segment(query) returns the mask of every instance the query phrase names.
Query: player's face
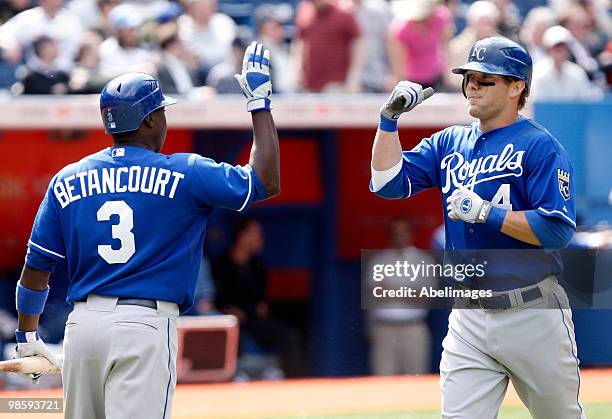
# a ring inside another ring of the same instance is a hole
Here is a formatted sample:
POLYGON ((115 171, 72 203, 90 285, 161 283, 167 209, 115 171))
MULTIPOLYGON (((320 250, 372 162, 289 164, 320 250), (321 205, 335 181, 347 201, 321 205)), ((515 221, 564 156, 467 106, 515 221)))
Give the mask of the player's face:
POLYGON ((512 102, 514 94, 512 90, 512 82, 508 82, 503 76, 489 74, 473 71, 468 71, 465 77, 467 78, 466 93, 468 100, 468 111, 470 115, 483 121, 492 119, 503 113, 512 102))

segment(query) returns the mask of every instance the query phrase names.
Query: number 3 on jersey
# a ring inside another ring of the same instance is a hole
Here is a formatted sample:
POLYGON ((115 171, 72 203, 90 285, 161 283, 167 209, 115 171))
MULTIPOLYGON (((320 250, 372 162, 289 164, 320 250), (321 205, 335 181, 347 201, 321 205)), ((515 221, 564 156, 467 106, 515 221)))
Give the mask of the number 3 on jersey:
POLYGON ((120 241, 121 245, 119 249, 114 249, 109 245, 98 245, 98 253, 108 264, 116 264, 125 263, 135 254, 135 238, 132 232, 133 226, 133 210, 128 206, 126 202, 122 201, 106 201, 100 208, 97 213, 97 220, 101 222, 104 221, 110 221, 111 215, 118 215, 119 219, 119 223, 112 226, 112 238, 120 241))
POLYGON ((510 211, 512 210, 512 206, 510 198, 510 184, 502 184, 495 195, 491 201, 492 204, 496 206, 504 209, 510 211))

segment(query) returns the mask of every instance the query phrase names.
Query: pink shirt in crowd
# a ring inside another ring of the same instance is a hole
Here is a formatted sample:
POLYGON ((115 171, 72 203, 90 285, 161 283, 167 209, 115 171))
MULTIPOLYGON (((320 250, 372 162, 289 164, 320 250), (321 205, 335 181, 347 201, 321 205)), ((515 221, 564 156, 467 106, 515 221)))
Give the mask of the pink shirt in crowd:
POLYGON ((441 5, 437 7, 432 15, 426 22, 426 31, 420 31, 416 22, 408 20, 395 20, 392 24, 392 32, 405 48, 406 55, 405 72, 408 80, 422 84, 432 82, 441 77, 446 68, 446 53, 444 49, 444 38, 451 22, 451 14, 447 7, 441 5))

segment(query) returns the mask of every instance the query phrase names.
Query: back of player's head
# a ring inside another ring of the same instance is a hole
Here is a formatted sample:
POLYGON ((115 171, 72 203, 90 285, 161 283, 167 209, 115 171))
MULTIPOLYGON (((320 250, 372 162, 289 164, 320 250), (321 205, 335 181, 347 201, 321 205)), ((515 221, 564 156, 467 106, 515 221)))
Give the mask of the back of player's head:
POLYGON ((138 130, 146 116, 158 109, 177 103, 175 99, 164 96, 158 81, 151 75, 144 73, 126 73, 110 81, 103 89, 100 96, 100 107, 103 123, 107 133, 113 135, 138 130))
POLYGON ((470 50, 467 63, 451 71, 456 74, 464 74, 470 70, 484 73, 504 76, 514 78, 525 82, 527 92, 529 91, 532 75, 532 59, 529 53, 525 48, 513 41, 504 37, 493 37, 485 38, 476 42, 470 50))

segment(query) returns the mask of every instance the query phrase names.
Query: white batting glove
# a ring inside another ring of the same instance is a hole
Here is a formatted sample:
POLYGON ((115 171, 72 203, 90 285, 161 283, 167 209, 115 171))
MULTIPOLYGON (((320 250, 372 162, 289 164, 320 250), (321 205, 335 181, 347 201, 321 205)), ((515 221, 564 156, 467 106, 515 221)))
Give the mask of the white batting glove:
POLYGON ((270 97, 272 90, 272 86, 270 76, 270 52, 261 44, 254 41, 246 50, 244 55, 242 73, 234 76, 240 85, 244 94, 248 98, 247 109, 250 112, 261 110, 270 110, 270 97))
POLYGON ((485 223, 487 219, 492 206, 491 202, 483 200, 479 195, 463 186, 459 186, 447 199, 447 212, 449 219, 456 221, 461 220, 468 223, 485 223))
MULTIPOLYGON (((61 368, 62 364, 56 355, 52 353, 39 336, 37 331, 27 332, 16 331, 17 344, 16 351, 16 358, 21 358, 39 355, 43 356, 51 362, 52 364, 61 368)), ((42 372, 30 374, 21 374, 33 380, 37 384, 42 372)))
POLYGON ((408 81, 401 81, 396 85, 391 94, 381 108, 380 112, 382 116, 390 120, 397 120, 401 114, 410 111, 424 100, 424 95, 422 85, 408 81))

